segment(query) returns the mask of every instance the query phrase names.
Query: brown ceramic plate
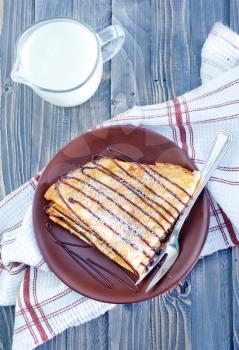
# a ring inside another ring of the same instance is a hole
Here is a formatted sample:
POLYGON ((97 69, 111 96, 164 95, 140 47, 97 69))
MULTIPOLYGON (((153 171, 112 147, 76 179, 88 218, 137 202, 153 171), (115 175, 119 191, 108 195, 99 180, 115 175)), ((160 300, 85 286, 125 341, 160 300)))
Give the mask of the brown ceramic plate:
MULTIPOLYGON (((44 194, 50 185, 76 165, 82 165, 91 159, 92 155, 106 152, 107 146, 113 146, 144 163, 167 162, 180 165, 191 170, 195 169, 194 164, 175 144, 159 134, 141 127, 125 126, 114 126, 92 130, 78 137, 62 148, 49 163, 42 174, 35 194, 33 206, 33 221, 36 237, 41 251, 48 265, 57 276, 74 290, 88 297, 101 301, 112 303, 130 303, 142 301, 159 295, 173 287, 191 270, 198 259, 207 236, 209 219, 209 206, 207 196, 205 192, 200 196, 192 210, 188 219, 183 227, 180 239, 180 254, 175 264, 160 282, 149 293, 145 293, 146 287, 152 275, 147 277, 145 281, 141 284, 138 292, 133 291, 128 288, 112 275, 104 270, 100 270, 112 284, 112 288, 107 288, 85 270, 60 246, 56 244, 49 230, 49 219, 44 210, 47 202, 44 198, 44 194)), ((72 247, 83 259, 87 257, 98 264, 104 267, 127 282, 125 271, 94 248, 82 248, 72 247)), ((57 225, 53 225, 51 229, 57 238, 70 243, 77 243, 82 242, 57 225)))

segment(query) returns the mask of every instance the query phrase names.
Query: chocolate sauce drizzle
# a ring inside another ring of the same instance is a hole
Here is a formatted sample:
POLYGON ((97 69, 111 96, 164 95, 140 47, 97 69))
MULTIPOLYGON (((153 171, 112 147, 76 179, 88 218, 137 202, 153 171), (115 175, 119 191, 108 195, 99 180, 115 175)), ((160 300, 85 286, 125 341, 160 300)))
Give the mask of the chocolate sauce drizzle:
MULTIPOLYGON (((55 187, 58 194, 58 195, 62 201, 73 214, 79 221, 83 223, 83 225, 87 227, 87 230, 91 231, 93 234, 94 235, 110 249, 124 261, 132 270, 136 275, 139 275, 138 272, 132 265, 118 250, 113 247, 105 240, 92 228, 81 218, 79 216, 73 208, 67 202, 62 195, 59 188, 60 186, 60 181, 56 183, 55 187)), ((77 221, 73 220, 75 221, 71 220, 76 224, 77 224, 77 221)))
MULTIPOLYGON (((75 200, 75 199, 70 197, 69 199, 68 199, 70 203, 75 204, 77 204, 81 206, 89 212, 94 217, 98 220, 100 220, 103 225, 107 227, 107 228, 118 236, 124 241, 135 249, 138 250, 138 249, 137 245, 133 244, 130 240, 126 238, 121 236, 119 232, 113 228, 106 222, 102 219, 96 214, 79 201, 75 200)), ((112 213, 112 214, 118 221, 118 217, 111 212, 110 210, 106 209, 105 209, 108 213, 112 213)), ((150 259, 151 257, 152 256, 148 255, 144 250, 143 253, 146 257, 150 259)), ((149 247, 152 249, 149 243, 146 241, 149 247)), ((98 204, 100 203, 96 200, 94 201, 98 204)))
MULTIPOLYGON (((177 218, 166 207, 149 197, 144 193, 143 193, 139 190, 134 188, 131 184, 120 176, 113 173, 108 169, 101 164, 97 163, 93 158, 92 162, 97 166, 100 171, 112 177, 126 187, 143 201, 150 207, 156 211, 159 215, 165 219, 166 217, 160 212, 156 210, 155 210, 154 206, 153 206, 145 200, 145 199, 151 202, 162 209, 175 219, 177 218)), ((113 160, 118 167, 137 182, 141 184, 146 188, 152 193, 172 207, 179 215, 180 211, 171 203, 151 189, 140 180, 130 174, 123 168, 114 160, 113 160)), ((101 156, 102 158, 106 158, 108 157, 101 156)), ((98 158, 100 155, 97 155, 98 158)), ((84 171, 84 166, 83 169, 84 171)))
MULTIPOLYGON (((145 166, 139 162, 134 158, 130 157, 121 151, 118 150, 113 148, 114 147, 108 147, 107 149, 108 153, 109 153, 124 161, 130 161, 135 163, 140 167, 147 173, 157 182, 162 186, 164 185, 156 178, 149 173, 151 172, 154 173, 173 185, 183 192, 191 198, 192 197, 190 193, 178 184, 164 175, 163 176, 160 172, 153 170, 155 169, 150 168, 150 172, 147 170, 145 166)), ((171 191, 165 185, 164 189, 168 191, 171 191)), ((177 194, 173 193, 171 194, 174 196, 177 194)), ((180 197, 178 200, 181 201, 180 197)))
MULTIPOLYGON (((65 217, 67 221, 63 218, 53 214, 49 214, 56 217, 73 230, 82 235, 90 245, 95 246, 82 231, 92 232, 94 236, 124 261, 136 275, 139 275, 137 271, 132 265, 117 249, 113 247, 81 218, 74 209, 74 205, 79 205, 87 211, 121 239, 138 251, 140 249, 128 239, 124 237, 88 207, 81 202, 71 197, 66 200, 59 189, 61 184, 68 186, 79 192, 84 196, 94 202, 115 219, 124 225, 127 225, 129 230, 135 233, 139 239, 143 241, 156 254, 157 250, 151 246, 149 242, 135 229, 122 219, 116 215, 99 201, 83 191, 79 188, 67 182, 68 178, 86 185, 112 202, 119 208, 130 216, 152 234, 157 235, 150 228, 123 207, 112 198, 93 185, 83 180, 73 176, 67 175, 58 180, 55 186, 58 196, 69 210, 78 220, 75 220, 59 209, 53 206, 53 209, 65 217)), ((115 174, 101 164, 96 161, 100 158, 109 158, 101 154, 94 154, 92 157, 92 162, 95 166, 77 166, 86 177, 116 193, 122 198, 130 203, 160 226, 164 233, 164 237, 158 237, 160 241, 166 237, 166 231, 163 225, 154 217, 123 194, 117 191, 109 185, 93 177, 84 170, 97 168, 97 170, 113 178, 123 186, 136 195, 142 201, 167 222, 171 225, 171 221, 160 211, 156 207, 163 209, 162 210, 176 220, 177 216, 162 204, 160 204, 152 198, 138 189, 133 187, 132 184, 117 174, 115 174)), ((100 281, 108 288, 112 288, 112 283, 98 270, 100 269, 110 274, 135 292, 120 277, 88 258, 84 259, 78 254, 68 247, 72 244, 57 240, 57 244, 61 245, 64 250, 83 268, 93 277, 100 281), (98 272, 98 277, 94 274, 98 272)), ((159 184, 166 191, 183 205, 186 205, 177 194, 173 192, 170 188, 157 177, 160 177, 182 191, 190 197, 192 196, 179 185, 170 179, 151 168, 149 170, 135 159, 112 147, 108 147, 107 152, 114 157, 124 161, 129 161, 135 163, 140 166, 147 175, 159 184)), ((115 158, 111 158, 115 165, 128 176, 140 184, 151 193, 166 203, 179 214, 181 213, 173 204, 161 196, 139 179, 122 167, 115 158)), ((141 252, 148 258, 150 264, 152 257, 144 251, 141 252)), ((147 264, 141 261, 141 265, 147 268, 147 264)))
POLYGON ((86 236, 82 231, 83 229, 85 232, 86 228, 79 223, 77 223, 77 226, 77 227, 73 225, 76 224, 76 223, 72 218, 65 213, 61 211, 58 207, 53 206, 54 211, 55 211, 62 215, 68 219, 68 221, 66 221, 63 217, 55 215, 51 213, 48 213, 48 210, 49 206, 46 206, 45 209, 46 212, 51 216, 56 218, 61 221, 66 225, 72 229, 74 231, 75 231, 85 238, 84 239, 89 243, 89 244, 94 246, 93 242, 90 242, 86 236), (79 228, 80 226, 81 230, 79 228), (70 221, 71 223, 68 222, 70 221))
MULTIPOLYGON (((162 227, 162 224, 154 217, 150 214, 148 213, 134 202, 127 197, 123 194, 117 191, 117 195, 119 196, 133 205, 140 211, 145 215, 155 222, 157 224, 162 227)), ((84 175, 93 181, 102 185, 107 188, 113 192, 116 190, 107 184, 93 177, 89 174, 85 172, 84 171, 84 175)), ((171 223, 164 215, 159 212, 156 211, 155 208, 154 207, 154 211, 155 211, 160 214, 159 215, 164 218, 164 220, 171 224, 171 223)))
POLYGON ((64 249, 66 253, 68 253, 75 262, 93 278, 95 279, 104 286, 109 289, 113 289, 113 283, 105 276, 103 272, 105 272, 117 280, 127 288, 134 292, 139 292, 139 287, 135 285, 135 283, 133 279, 118 265, 117 266, 124 274, 129 283, 110 270, 103 266, 95 262, 90 258, 84 258, 79 254, 68 247, 86 248, 90 248, 90 246, 79 244, 67 242, 63 241, 56 237, 51 228, 51 225, 48 225, 48 229, 49 229, 55 242, 64 249))
MULTIPOLYGON (((63 181, 62 182, 62 183, 72 188, 94 201, 101 207, 118 221, 123 224, 129 227, 128 228, 128 229, 135 233, 142 241, 152 249, 152 248, 149 242, 143 237, 138 233, 136 229, 131 228, 129 224, 122 219, 118 217, 110 210, 104 206, 97 200, 88 195, 75 186, 63 181)), ((105 193, 98 189, 94 186, 78 178, 70 176, 67 176, 67 179, 71 179, 81 183, 93 189, 104 197, 106 198, 113 203, 124 212, 131 216, 134 220, 140 224, 148 231, 153 235, 155 235, 155 233, 139 220, 132 214, 121 206, 121 205, 105 194, 105 193)), ((162 228, 164 229, 163 225, 162 228)))
MULTIPOLYGON (((165 200, 164 201, 175 209, 175 207, 168 201, 164 198, 158 194, 151 188, 148 186, 143 182, 142 181, 131 174, 120 165, 119 164, 114 158, 113 161, 122 171, 123 171, 129 176, 131 177, 142 185, 149 191, 161 199, 165 200)), ((182 204, 185 205, 179 197, 172 191, 154 176, 141 164, 141 168, 153 179, 162 187, 182 204)), ((165 206, 164 209, 165 211, 165 206)))

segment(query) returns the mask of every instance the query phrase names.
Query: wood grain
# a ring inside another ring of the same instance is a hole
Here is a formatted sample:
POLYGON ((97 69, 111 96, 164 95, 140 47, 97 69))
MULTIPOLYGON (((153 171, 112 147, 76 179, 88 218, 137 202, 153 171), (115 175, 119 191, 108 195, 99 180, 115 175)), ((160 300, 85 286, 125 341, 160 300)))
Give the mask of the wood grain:
MULTIPOLYGON (((151 54, 151 69, 157 72, 155 87, 151 89, 154 95, 154 102, 158 102, 165 99, 178 95, 190 89, 190 39, 189 41, 190 30, 189 1, 154 1, 152 4, 151 14, 152 22, 152 31, 151 35, 153 39, 151 54), (161 84, 161 91, 156 88, 161 84)), ((162 296, 151 301, 151 316, 152 348, 160 350, 173 349, 191 349, 191 286, 190 275, 186 280, 177 288, 162 296)))
MULTIPOLYGON (((150 0, 102 0, 96 1, 80 0, 5 0, 4 6, 0 5, 1 51, 1 86, 2 92, 0 121, 1 125, 0 138, 1 165, 0 170, 0 196, 2 197, 17 187, 45 165, 52 155, 64 144, 78 134, 110 117, 131 107, 135 104, 147 104, 160 102, 186 91, 200 84, 199 68, 201 48, 214 22, 221 21, 228 24, 239 33, 239 5, 237 0, 150 0), (17 38, 28 26, 36 21, 53 16, 72 16, 99 31, 113 22, 121 25, 127 34, 123 50, 110 62, 105 65, 103 79, 97 92, 90 100, 81 106, 73 108, 56 107, 44 102, 28 88, 22 85, 13 84, 10 79, 10 70, 12 65, 14 44, 17 38)), ((214 254, 200 261, 189 276, 174 289, 163 296, 143 303, 132 305, 119 305, 108 313, 81 326, 69 329, 38 348, 48 350, 62 349, 81 350, 166 350, 170 349, 183 350, 239 350, 239 248, 214 254)), ((0 350, 10 350, 14 319, 14 307, 0 307, 0 350)))
MULTIPOLYGON (((115 115, 139 103, 146 104, 152 103, 151 87, 150 50, 151 35, 150 28, 150 2, 146 0, 135 2, 124 0, 116 1, 112 0, 112 15, 113 23, 121 25, 125 31, 126 37, 124 47, 112 61, 111 68, 111 114, 115 115)), ((109 312, 109 349, 119 350, 122 349, 147 349, 150 343, 150 301, 133 305, 118 306, 109 312)))
MULTIPOLYGON (((180 94, 189 88, 189 79, 185 79, 184 69, 189 72, 190 61, 187 52, 182 54, 182 47, 187 45, 187 38, 184 34, 188 32, 189 24, 187 20, 188 16, 182 18, 182 13, 185 14, 186 1, 169 3, 168 1, 152 1, 150 7, 148 1, 141 1, 140 5, 126 1, 112 1, 112 10, 115 21, 124 27, 127 37, 123 52, 116 57, 112 64, 112 99, 115 103, 113 107, 113 114, 123 111, 130 107, 135 103, 146 104, 159 102, 179 92, 174 87, 181 88, 180 94), (184 58, 181 62, 183 69, 179 68, 178 59, 180 55, 184 58), (170 66, 168 59, 173 46, 174 57, 170 57, 170 66), (125 9, 120 12, 120 8, 125 9), (119 71, 124 73, 119 75, 119 71)), ((152 349, 191 349, 190 308, 190 286, 184 289, 180 287, 165 296, 135 306, 121 307, 119 314, 118 310, 109 311, 109 329, 112 349, 146 349, 149 343, 152 349), (172 331, 177 323, 177 330, 172 331), (130 315, 127 309, 130 308, 130 315)), ((182 285, 189 285, 188 281, 182 285)))
POLYGON ((112 61, 112 82, 111 86, 112 108, 112 115, 117 114, 131 107, 135 104, 147 104, 151 103, 150 80, 151 76, 150 71, 150 13, 150 1, 144 0, 137 2, 124 0, 116 1, 112 0, 112 17, 114 23, 122 25, 126 35, 125 42, 123 48, 119 53, 112 61))
POLYGON ((14 307, 0 307, 0 349, 2 350, 6 350, 11 349, 12 337, 14 322, 14 307))
POLYGON ((239 349, 239 247, 238 247, 232 250, 232 276, 231 274, 232 282, 232 331, 232 335, 233 349, 239 349))
POLYGON ((231 301, 232 296, 231 279, 231 266, 230 251, 228 252, 222 252, 214 254, 197 265, 192 277, 192 282, 194 286, 193 297, 192 318, 198 326, 193 328, 192 338, 194 346, 197 345, 199 349, 205 349, 206 346, 210 349, 218 348, 227 349, 231 349, 233 340, 232 335, 232 326, 231 301), (219 328, 224 331, 219 332, 219 328))
POLYGON ((16 1, 9 1, 4 3, 4 15, 1 39, 1 84, 2 88, 1 107, 0 122, 1 126, 1 157, 2 161, 1 172, 2 183, 1 190, 1 196, 10 192, 28 179, 30 175, 30 164, 29 162, 31 150, 32 95, 31 90, 25 86, 14 84, 10 79, 10 72, 12 65, 15 42, 22 32, 34 22, 33 1, 24 0, 20 2, 16 1))
MULTIPOLYGON (((110 117, 110 65, 109 63, 104 66, 104 75, 100 86, 96 93, 89 101, 78 107, 72 108, 64 108, 50 105, 34 95, 34 100, 35 122, 33 134, 37 133, 36 143, 32 153, 32 160, 35 164, 32 173, 41 168, 48 160, 61 146, 80 133, 84 131, 110 117), (39 139, 41 140, 39 149, 39 139)), ((98 2, 96 6, 92 2, 86 1, 66 1, 62 7, 62 1, 36 1, 35 3, 35 19, 38 20, 48 17, 49 12, 52 16, 72 16, 76 19, 91 26, 94 30, 99 31, 111 23, 111 2, 103 1, 98 2)), ((39 349, 96 349, 107 349, 107 314, 98 319, 84 325, 64 331, 62 335, 51 340, 46 344, 39 347, 39 349)))
MULTIPOLYGON (((231 250, 223 252, 216 253, 198 263, 191 275, 192 291, 191 322, 192 332, 191 336, 192 342, 192 349, 233 349, 232 323, 231 304, 232 296, 231 273, 232 269, 231 260, 231 250)), ((193 21, 191 24, 191 40, 192 45, 191 54, 191 88, 197 86, 200 82, 199 70, 200 64, 200 53, 204 42, 214 23, 219 21, 229 25, 229 7, 228 1, 207 2, 206 0, 199 2, 191 2, 190 13, 197 13, 202 21, 193 21)))
POLYGON ((230 15, 230 1, 226 0, 211 0, 209 1, 205 0, 200 1, 190 1, 191 31, 190 37, 191 45, 190 58, 191 56, 191 72, 194 73, 191 79, 191 88, 197 87, 200 83, 200 55, 201 49, 206 38, 211 29, 215 22, 219 21, 225 24, 229 25, 230 15))
MULTIPOLYGON (((231 263, 232 265, 232 272, 231 276, 232 280, 232 323, 233 332, 232 330, 233 345, 233 349, 239 349, 239 247, 232 249, 231 263)), ((236 0, 230 0, 230 25, 231 29, 239 33, 239 20, 238 22, 239 14, 239 2, 236 0)))
POLYGON ((67 345, 64 349, 66 348, 71 350, 82 349, 93 350, 97 349, 102 350, 108 349, 108 315, 106 314, 81 326, 70 329, 66 331, 67 337, 67 345))
MULTIPOLYGON (((32 175, 43 168, 43 167, 57 150, 70 140, 71 120, 72 113, 71 109, 65 109, 62 107, 54 106, 44 101, 34 93, 33 95, 32 126, 31 134, 32 136, 32 146, 30 162, 31 170, 32 175)), ((48 17, 61 16, 73 16, 72 1, 63 2, 60 0, 53 1, 49 0, 36 0, 34 6, 35 22, 39 21, 48 17)))
MULTIPOLYGON (((10 79, 10 72, 13 61, 14 46, 17 39, 24 30, 34 22, 33 1, 29 0, 18 2, 14 1, 1 2, 1 50, 0 54, 1 58, 1 104, 0 123, 1 127, 0 136, 0 153, 1 157, 0 178, 0 197, 2 198, 28 179, 30 175, 30 165, 28 160, 30 156, 31 146, 31 133, 30 133, 32 102, 32 92, 23 85, 19 86, 15 85, 10 79)), ((0 346, 5 350, 11 349, 12 335, 13 329, 14 311, 14 307, 0 307, 0 346)))
MULTIPOLYGON (((88 101, 79 107, 73 108, 73 112, 71 133, 71 137, 75 137, 81 132, 86 131, 90 128, 101 123, 105 120, 110 118, 110 87, 111 85, 110 62, 104 64, 103 77, 99 87, 94 96, 88 101)), ((74 18, 88 25, 97 32, 101 31, 104 28, 111 24, 111 17, 112 13, 111 8, 111 1, 103 0, 94 2, 86 0, 81 1, 73 0, 73 8, 74 18)))

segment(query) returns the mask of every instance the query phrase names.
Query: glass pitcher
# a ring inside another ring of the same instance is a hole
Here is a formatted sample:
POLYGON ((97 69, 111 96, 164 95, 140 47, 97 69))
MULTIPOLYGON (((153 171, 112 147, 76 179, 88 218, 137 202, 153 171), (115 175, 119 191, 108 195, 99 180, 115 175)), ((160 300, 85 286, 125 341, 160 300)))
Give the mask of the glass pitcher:
POLYGON ((11 73, 12 80, 18 83, 22 83, 29 86, 40 96, 45 100, 56 105, 68 107, 81 104, 87 100, 94 94, 98 87, 102 78, 103 70, 103 64, 112 58, 120 49, 124 43, 125 35, 123 29, 118 25, 113 25, 106 28, 98 33, 94 32, 90 27, 70 18, 53 18, 53 19, 42 21, 32 26, 23 33, 16 44, 15 59, 11 73))

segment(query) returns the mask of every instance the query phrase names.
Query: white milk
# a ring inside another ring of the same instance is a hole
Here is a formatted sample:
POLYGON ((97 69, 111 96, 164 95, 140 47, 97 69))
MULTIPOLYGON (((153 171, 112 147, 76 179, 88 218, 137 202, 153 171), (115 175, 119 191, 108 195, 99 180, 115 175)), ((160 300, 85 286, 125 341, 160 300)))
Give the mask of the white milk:
POLYGON ((30 35, 22 50, 22 55, 23 69, 27 80, 40 87, 53 90, 66 90, 71 89, 79 85, 87 79, 94 69, 97 61, 98 51, 98 45, 96 37, 89 29, 74 22, 53 22, 44 25, 30 35))
POLYGON ((39 95, 44 99, 54 104, 62 106, 74 106, 83 103, 92 96, 98 87, 102 77, 103 67, 102 50, 101 46, 108 44, 112 41, 113 45, 107 45, 104 54, 104 61, 108 60, 116 54, 122 45, 124 40, 124 34, 119 26, 112 26, 107 28, 98 34, 89 28, 74 20, 66 18, 57 18, 40 22, 23 33, 18 43, 16 53, 16 58, 11 75, 14 81, 23 83, 28 85, 39 95))

